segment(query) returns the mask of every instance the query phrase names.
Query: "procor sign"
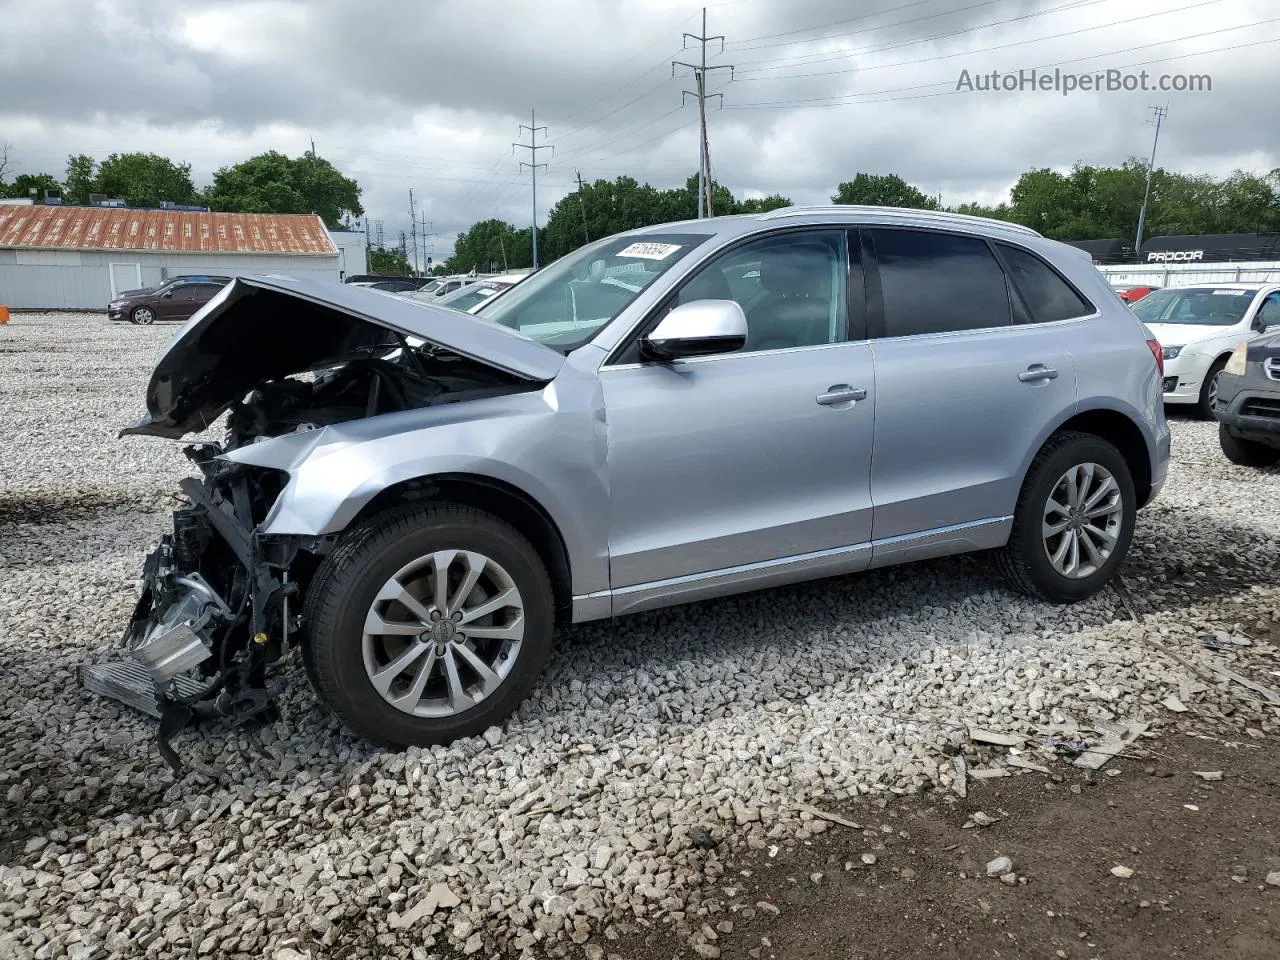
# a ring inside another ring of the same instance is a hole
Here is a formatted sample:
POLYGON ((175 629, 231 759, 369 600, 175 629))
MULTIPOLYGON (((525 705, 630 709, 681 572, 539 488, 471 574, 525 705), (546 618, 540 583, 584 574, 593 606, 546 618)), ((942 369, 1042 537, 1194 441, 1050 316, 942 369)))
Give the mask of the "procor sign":
POLYGON ((1147 262, 1180 262, 1203 261, 1204 250, 1186 250, 1184 251, 1152 251, 1147 254, 1147 262))

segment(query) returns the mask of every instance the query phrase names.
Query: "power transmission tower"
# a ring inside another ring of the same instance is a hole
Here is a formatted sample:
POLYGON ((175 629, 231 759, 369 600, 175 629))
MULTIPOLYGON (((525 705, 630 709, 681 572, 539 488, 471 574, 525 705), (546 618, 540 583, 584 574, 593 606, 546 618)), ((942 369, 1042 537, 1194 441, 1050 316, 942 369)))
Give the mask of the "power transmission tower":
POLYGON ((523 148, 530 151, 530 162, 520 161, 520 168, 527 166, 531 169, 532 181, 532 270, 538 271, 537 231, 538 229, 537 220, 536 174, 539 167, 546 169, 547 164, 537 162, 538 151, 544 149, 551 149, 554 156, 554 147, 548 144, 536 145, 536 137, 539 131, 546 132, 546 126, 540 127, 536 125, 536 112, 531 110, 531 125, 520 125, 520 131, 528 131, 530 135, 530 143, 526 144, 517 142, 512 144, 513 154, 516 148, 523 148))
POLYGON ((414 276, 419 276, 418 263, 418 253, 416 223, 414 205, 414 200, 412 188, 409 189, 409 212, 411 232, 411 240, 413 252, 413 264, 414 276))
MULTIPOLYGON (((696 91, 682 91, 682 107, 689 97, 696 97, 699 106, 700 138, 698 217, 711 216, 712 184, 710 172, 709 147, 707 132, 705 103, 709 96, 706 92, 706 75, 708 70, 729 69, 731 80, 735 66, 728 64, 706 66, 706 47, 708 42, 720 40, 722 54, 724 50, 724 35, 707 36, 707 16, 705 6, 702 11, 702 31, 700 36, 685 32, 682 36, 682 49, 686 48, 690 40, 700 42, 701 58, 699 64, 677 61, 672 61, 672 76, 675 76, 676 66, 683 66, 692 70, 695 78, 696 91)), ((710 95, 718 98, 723 106, 723 94, 710 95)))
POLYGON ((1140 212, 1134 254, 1140 253, 1147 211, 1159 134, 1163 119, 1167 116, 1168 110, 1167 105, 1163 107, 1155 106, 1151 107, 1152 115, 1148 122, 1154 124, 1155 128, 1151 157, 1146 174, 1144 198, 1140 212))
POLYGON ((585 201, 583 191, 583 180, 580 171, 575 170, 575 174, 578 186, 578 191, 583 218, 584 232, 584 241, 589 244, 589 232, 585 207, 585 201))

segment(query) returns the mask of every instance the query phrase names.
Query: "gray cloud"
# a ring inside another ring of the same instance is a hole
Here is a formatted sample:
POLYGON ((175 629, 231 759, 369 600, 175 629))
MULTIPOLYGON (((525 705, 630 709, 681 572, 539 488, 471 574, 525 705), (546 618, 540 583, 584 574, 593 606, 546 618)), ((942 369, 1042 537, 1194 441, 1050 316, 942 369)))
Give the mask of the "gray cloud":
MULTIPOLYGON (((11 0, 3 6, 7 55, 0 60, 0 138, 11 141, 22 167, 60 173, 67 153, 146 149, 188 160, 205 182, 216 167, 270 147, 297 154, 313 136, 321 153, 360 179, 370 217, 383 220, 389 238, 406 228, 409 188, 439 234, 435 255, 447 254, 452 235, 476 219, 497 215, 522 224, 529 219, 528 176, 509 147, 534 106, 557 148, 538 190, 541 215, 570 188, 578 170, 587 180, 627 173, 662 186, 676 185, 696 168, 696 109, 679 105, 691 78, 671 75, 670 58, 693 59, 697 50, 681 50, 681 32, 700 28, 698 2, 662 0, 643 5, 612 0, 563 0, 555 5, 493 0, 365 0, 361 5, 332 0, 11 0)), ((729 41, 709 62, 737 66, 710 77, 725 106, 709 113, 714 174, 734 191, 783 192, 802 202, 824 202, 837 183, 860 170, 897 173, 949 202, 999 198, 1022 170, 1078 162, 1117 163, 1150 150, 1149 103, 1171 104, 1158 162, 1166 167, 1220 173, 1241 165, 1280 167, 1280 127, 1274 124, 1275 44, 1223 48, 1280 38, 1280 12, 1270 0, 1138 0, 1124 5, 1094 0, 921 0, 732 0, 709 7, 709 30, 729 41), (1011 70, 1061 63, 1071 71, 1125 67, 1163 58, 1148 71, 1212 73, 1212 94, 1113 93, 956 93, 959 71, 1011 70)))

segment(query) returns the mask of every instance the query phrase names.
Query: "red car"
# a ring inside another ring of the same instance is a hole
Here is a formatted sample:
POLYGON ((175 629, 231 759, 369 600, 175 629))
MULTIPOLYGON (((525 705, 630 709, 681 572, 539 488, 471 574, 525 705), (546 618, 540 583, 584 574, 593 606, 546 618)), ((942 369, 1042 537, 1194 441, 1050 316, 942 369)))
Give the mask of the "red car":
POLYGON ((1122 300, 1128 303, 1133 303, 1139 301, 1153 291, 1160 289, 1158 286, 1146 285, 1126 285, 1115 287, 1116 291, 1122 300))

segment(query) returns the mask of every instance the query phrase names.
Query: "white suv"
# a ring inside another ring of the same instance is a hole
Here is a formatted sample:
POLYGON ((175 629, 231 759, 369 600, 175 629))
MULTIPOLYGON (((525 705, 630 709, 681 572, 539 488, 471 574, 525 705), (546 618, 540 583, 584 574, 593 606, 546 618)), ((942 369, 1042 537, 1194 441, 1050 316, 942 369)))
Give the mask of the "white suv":
POLYGON ((1280 284, 1223 283, 1155 290, 1131 307, 1161 344, 1164 362, 1163 397, 1165 404, 1194 404, 1203 418, 1211 417, 1217 393, 1217 379, 1235 347, 1280 323, 1280 284))

